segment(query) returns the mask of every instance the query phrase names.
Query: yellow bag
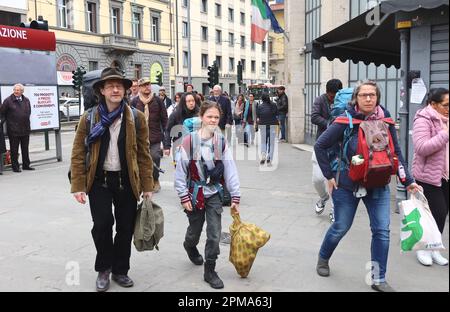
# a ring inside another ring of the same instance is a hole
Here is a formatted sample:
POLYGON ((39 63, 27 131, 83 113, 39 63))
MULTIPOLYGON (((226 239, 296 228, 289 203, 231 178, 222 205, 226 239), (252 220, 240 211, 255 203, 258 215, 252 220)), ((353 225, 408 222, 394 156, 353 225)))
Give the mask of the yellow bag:
POLYGON ((238 213, 232 213, 233 220, 234 220, 230 227, 231 240, 229 260, 235 267, 238 274, 242 277, 247 277, 250 271, 258 250, 260 248, 270 239, 270 234, 265 231, 254 224, 245 223, 241 222, 240 217, 238 213))

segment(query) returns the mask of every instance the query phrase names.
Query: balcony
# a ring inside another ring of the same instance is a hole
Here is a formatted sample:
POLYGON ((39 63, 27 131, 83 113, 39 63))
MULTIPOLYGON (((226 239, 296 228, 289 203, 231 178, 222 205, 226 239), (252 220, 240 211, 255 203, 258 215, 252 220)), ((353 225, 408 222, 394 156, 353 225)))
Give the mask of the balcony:
POLYGON ((109 54, 113 53, 132 54, 138 50, 138 38, 128 37, 124 36, 115 34, 108 34, 103 36, 103 46, 105 53, 109 54))
POLYGON ((270 53, 269 56, 269 60, 271 61, 275 61, 284 60, 284 54, 278 53, 270 53))

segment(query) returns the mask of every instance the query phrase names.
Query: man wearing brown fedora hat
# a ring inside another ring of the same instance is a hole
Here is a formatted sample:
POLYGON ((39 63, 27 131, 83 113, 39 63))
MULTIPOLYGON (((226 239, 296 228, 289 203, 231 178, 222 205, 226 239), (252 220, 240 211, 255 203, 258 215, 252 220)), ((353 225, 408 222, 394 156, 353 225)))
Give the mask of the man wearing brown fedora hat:
POLYGON ((78 202, 82 204, 86 204, 86 194, 88 194, 93 223, 92 234, 97 252, 95 264, 95 269, 98 273, 96 284, 97 291, 107 291, 110 284, 110 272, 113 280, 123 287, 130 287, 134 284, 128 274, 131 251, 131 244, 136 215, 137 201, 141 193, 147 198, 152 198, 153 182, 152 174, 153 164, 149 151, 148 129, 144 114, 137 111, 133 112, 132 108, 126 105, 125 96, 126 91, 133 83, 124 77, 116 68, 107 68, 102 71, 100 80, 94 84, 93 88, 100 98, 98 105, 89 110, 81 117, 74 140, 71 161, 71 191, 78 202), (116 233, 114 239, 112 229, 116 222, 116 233), (114 215, 111 209, 114 203, 114 215))

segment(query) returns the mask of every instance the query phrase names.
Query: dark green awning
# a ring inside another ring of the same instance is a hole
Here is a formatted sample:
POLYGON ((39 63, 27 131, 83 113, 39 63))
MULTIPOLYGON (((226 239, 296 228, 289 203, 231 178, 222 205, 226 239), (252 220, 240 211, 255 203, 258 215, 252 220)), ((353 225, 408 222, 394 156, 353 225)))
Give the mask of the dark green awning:
POLYGON ((383 64, 389 67, 393 65, 400 69, 400 35, 395 26, 395 13, 400 11, 409 12, 421 9, 433 9, 445 5, 449 6, 449 0, 396 0, 394 1, 384 1, 378 6, 358 16, 346 23, 314 40, 308 48, 312 50, 312 54, 313 58, 318 59, 322 57, 327 57, 330 61, 337 58, 344 62, 351 59, 354 63, 363 62, 366 64, 373 63, 378 66, 383 64), (373 17, 374 9, 379 9, 380 21, 377 26, 366 22, 373 17))

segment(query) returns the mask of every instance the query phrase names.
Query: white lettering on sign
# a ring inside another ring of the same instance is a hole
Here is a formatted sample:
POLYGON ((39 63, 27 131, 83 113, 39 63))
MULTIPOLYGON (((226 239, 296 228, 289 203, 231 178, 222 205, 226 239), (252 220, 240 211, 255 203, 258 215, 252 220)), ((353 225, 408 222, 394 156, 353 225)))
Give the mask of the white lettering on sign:
POLYGON ((27 40, 27 31, 25 30, 20 30, 12 29, 1 27, 0 30, 0 37, 18 39, 23 39, 27 40))

